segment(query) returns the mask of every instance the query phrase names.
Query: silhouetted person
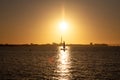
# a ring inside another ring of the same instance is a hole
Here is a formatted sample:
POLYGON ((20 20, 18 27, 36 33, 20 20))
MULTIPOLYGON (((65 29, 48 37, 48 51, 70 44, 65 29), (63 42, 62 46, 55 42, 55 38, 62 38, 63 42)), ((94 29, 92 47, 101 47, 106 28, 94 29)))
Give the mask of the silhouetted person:
POLYGON ((63 49, 65 52, 65 41, 63 41, 63 49))

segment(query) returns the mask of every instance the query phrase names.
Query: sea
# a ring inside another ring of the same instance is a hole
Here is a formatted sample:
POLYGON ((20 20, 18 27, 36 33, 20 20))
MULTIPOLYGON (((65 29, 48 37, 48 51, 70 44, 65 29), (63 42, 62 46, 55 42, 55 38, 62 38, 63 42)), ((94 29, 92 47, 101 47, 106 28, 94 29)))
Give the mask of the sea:
POLYGON ((120 46, 66 46, 66 49, 64 50, 60 49, 62 48, 61 46, 47 45, 37 45, 33 46, 27 45, 12 45, 14 46, 7 45, 3 45, 5 46, 0 46, 0 80, 120 80, 120 46))

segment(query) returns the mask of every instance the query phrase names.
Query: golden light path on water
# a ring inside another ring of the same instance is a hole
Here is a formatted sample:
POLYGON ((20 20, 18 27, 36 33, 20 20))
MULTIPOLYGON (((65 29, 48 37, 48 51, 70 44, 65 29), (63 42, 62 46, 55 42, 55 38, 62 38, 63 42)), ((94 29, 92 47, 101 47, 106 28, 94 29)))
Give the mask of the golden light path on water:
POLYGON ((64 51, 63 49, 62 51, 60 46, 59 49, 59 50, 57 64, 57 70, 56 70, 59 76, 58 77, 59 80, 69 80, 70 76, 70 70, 69 72, 71 62, 70 61, 69 47, 65 47, 68 49, 64 51))

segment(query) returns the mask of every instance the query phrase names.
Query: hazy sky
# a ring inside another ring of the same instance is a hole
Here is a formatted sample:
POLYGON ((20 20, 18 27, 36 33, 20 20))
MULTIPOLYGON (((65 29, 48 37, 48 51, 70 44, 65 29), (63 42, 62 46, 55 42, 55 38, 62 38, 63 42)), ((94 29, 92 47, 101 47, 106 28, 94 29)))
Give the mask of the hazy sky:
POLYGON ((62 16, 63 6, 64 6, 65 17, 65 21, 68 23, 68 27, 66 31, 67 32, 62 33, 63 39, 68 43, 75 43, 84 44, 92 42, 97 43, 119 44, 120 44, 120 0, 0 0, 0 43, 20 43, 18 44, 27 43, 50 43, 55 42, 59 43, 61 34, 60 31, 58 27, 59 22, 62 20, 62 16))

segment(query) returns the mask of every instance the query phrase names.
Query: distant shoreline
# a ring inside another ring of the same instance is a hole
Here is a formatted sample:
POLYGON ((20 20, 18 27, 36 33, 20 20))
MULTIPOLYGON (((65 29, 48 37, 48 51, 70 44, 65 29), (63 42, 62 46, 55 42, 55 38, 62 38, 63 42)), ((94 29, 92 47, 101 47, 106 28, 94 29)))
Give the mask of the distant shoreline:
MULTIPOLYGON (((61 46, 61 44, 0 44, 0 46, 61 46)), ((104 46, 102 47, 113 46, 119 46, 120 48, 120 45, 114 45, 102 44, 91 44, 93 45, 89 44, 66 44, 66 46, 85 46, 91 47, 94 46, 92 47, 96 46, 95 47, 99 46, 97 47, 102 46, 100 47, 104 46)))

